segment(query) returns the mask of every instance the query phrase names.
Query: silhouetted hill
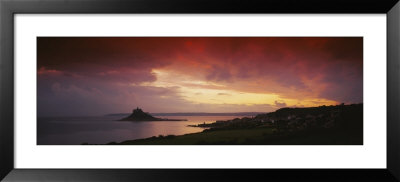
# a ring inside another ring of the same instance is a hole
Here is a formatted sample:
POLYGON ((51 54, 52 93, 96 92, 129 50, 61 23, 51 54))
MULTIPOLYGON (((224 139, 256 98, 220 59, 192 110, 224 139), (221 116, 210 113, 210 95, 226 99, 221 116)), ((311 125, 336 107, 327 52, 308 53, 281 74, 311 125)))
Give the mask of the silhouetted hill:
POLYGON ((330 106, 325 106, 302 108, 281 108, 274 112, 264 114, 260 114, 254 117, 235 118, 235 119, 223 121, 217 121, 213 123, 206 123, 195 125, 188 125, 195 127, 204 127, 209 128, 204 131, 215 130, 227 130, 249 128, 270 127, 274 127, 278 133, 290 133, 307 130, 307 131, 314 130, 321 130, 328 129, 335 130, 339 133, 344 133, 356 136, 362 141, 363 129, 363 104, 354 104, 348 105, 340 104, 342 105, 330 106))

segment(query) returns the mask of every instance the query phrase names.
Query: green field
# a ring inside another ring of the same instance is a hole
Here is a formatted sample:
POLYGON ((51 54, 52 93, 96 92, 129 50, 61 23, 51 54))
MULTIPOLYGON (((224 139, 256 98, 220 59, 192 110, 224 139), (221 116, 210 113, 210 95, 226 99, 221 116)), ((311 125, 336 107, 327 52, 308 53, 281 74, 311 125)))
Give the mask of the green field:
POLYGON ((314 131, 300 132, 285 134, 276 134, 273 132, 274 128, 254 128, 252 129, 222 130, 189 134, 178 136, 168 135, 170 136, 161 136, 135 140, 130 140, 119 143, 112 142, 108 144, 127 145, 363 145, 362 136, 359 137, 332 130, 314 131))
POLYGON ((272 134, 272 128, 256 128, 258 129, 245 130, 247 129, 237 130, 231 130, 213 131, 197 133, 189 134, 178 136, 172 136, 154 137, 145 139, 131 140, 122 142, 118 144, 124 144, 131 145, 129 144, 144 145, 149 145, 147 144, 156 145, 180 145, 185 144, 183 145, 191 144, 195 145, 196 144, 235 144, 246 143, 247 140, 253 138, 259 138, 265 135, 272 134))

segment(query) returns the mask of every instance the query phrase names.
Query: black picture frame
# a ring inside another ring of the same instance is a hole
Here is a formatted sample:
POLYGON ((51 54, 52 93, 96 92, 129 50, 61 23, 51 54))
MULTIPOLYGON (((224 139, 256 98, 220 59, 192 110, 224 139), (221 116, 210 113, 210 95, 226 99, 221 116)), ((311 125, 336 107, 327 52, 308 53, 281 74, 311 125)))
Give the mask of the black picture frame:
POLYGON ((399 149, 400 127, 399 96, 400 86, 399 82, 400 74, 400 38, 399 33, 400 23, 400 3, 396 0, 304 0, 300 1, 288 0, 220 0, 216 1, 208 0, 103 0, 13 0, 0 0, 0 105, 0 179, 7 181, 169 181, 222 181, 232 180, 251 181, 395 181, 400 181, 400 153, 399 149), (241 13, 370 13, 381 13, 387 15, 387 169, 382 169, 98 169, 14 169, 14 15, 20 13, 110 13, 241 13))

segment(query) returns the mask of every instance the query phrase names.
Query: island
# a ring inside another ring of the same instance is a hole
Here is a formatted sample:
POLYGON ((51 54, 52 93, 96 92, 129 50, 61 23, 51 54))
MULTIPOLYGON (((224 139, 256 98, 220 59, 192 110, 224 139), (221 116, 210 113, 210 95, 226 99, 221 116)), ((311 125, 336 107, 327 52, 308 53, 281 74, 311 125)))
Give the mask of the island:
POLYGON ((132 114, 127 117, 123 118, 117 121, 188 121, 185 119, 174 119, 160 118, 154 117, 148 113, 144 112, 143 111, 143 110, 138 107, 132 111, 132 114))

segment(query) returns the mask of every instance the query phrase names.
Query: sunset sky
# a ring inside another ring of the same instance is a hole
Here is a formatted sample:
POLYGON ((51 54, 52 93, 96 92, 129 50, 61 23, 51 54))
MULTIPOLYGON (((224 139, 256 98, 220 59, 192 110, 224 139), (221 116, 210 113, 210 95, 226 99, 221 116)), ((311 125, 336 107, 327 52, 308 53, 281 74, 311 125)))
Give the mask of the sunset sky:
POLYGON ((270 112, 282 107, 304 107, 326 105, 334 105, 342 103, 361 103, 363 99, 363 40, 360 36, 355 38, 333 37, 188 37, 148 37, 92 38, 88 37, 76 38, 67 37, 63 38, 41 37, 37 39, 38 116, 85 116, 130 112, 134 108, 139 107, 148 112, 270 112))

